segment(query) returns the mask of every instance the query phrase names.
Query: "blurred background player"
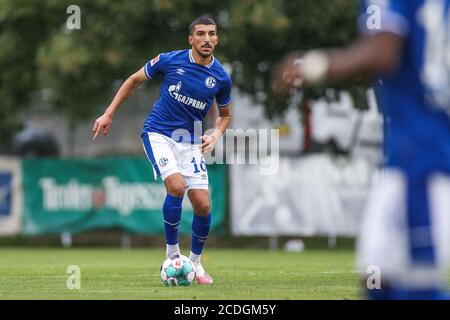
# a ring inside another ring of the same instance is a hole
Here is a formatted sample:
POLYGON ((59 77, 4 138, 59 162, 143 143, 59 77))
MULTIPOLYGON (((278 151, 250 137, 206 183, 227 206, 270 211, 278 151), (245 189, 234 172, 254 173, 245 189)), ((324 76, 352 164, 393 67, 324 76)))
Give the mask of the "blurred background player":
POLYGON ((380 76, 381 80, 377 86, 381 106, 385 116, 385 166, 369 197, 358 242, 358 262, 360 270, 365 276, 369 267, 378 266, 381 276, 381 286, 373 290, 367 290, 368 297, 382 299, 439 299, 448 297, 445 292, 450 243, 450 181, 449 177, 450 171, 450 39, 449 0, 362 0, 362 14, 359 22, 363 36, 348 48, 325 51, 312 51, 303 55, 295 52, 288 55, 280 62, 274 76, 274 89, 279 93, 285 93, 292 87, 328 81, 354 80, 362 76, 380 76))
POLYGON ((160 176, 163 180, 167 190, 167 194, 163 207, 166 242, 166 256, 172 259, 180 255, 178 240, 178 228, 181 220, 182 202, 186 191, 193 207, 194 213, 192 225, 192 240, 190 258, 195 267, 197 283, 210 284, 214 281, 205 271, 201 263, 201 254, 209 233, 211 221, 211 213, 206 164, 203 154, 212 151, 217 140, 228 126, 231 116, 231 80, 219 61, 212 54, 219 40, 215 21, 203 15, 192 22, 188 39, 191 49, 159 54, 126 80, 103 115, 96 120, 93 129, 94 139, 100 134, 106 135, 110 128, 114 114, 120 106, 140 84, 161 74, 163 78, 159 96, 145 122, 142 134, 142 139, 145 151, 153 167, 155 177, 160 176), (215 100, 219 110, 215 130, 209 135, 202 135, 202 121, 215 100))

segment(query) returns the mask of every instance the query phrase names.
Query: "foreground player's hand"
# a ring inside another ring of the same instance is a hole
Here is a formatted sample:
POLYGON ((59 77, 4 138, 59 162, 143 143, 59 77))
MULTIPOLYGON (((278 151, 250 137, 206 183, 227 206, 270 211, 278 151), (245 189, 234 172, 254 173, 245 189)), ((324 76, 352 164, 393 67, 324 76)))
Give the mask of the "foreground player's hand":
POLYGON ((201 149, 201 153, 204 154, 212 152, 216 143, 218 139, 218 137, 216 133, 209 135, 203 135, 202 138, 203 143, 202 143, 200 147, 201 149))
POLYGON ((273 89, 276 94, 283 95, 288 93, 290 88, 295 87, 301 86, 303 81, 301 76, 301 72, 302 54, 299 52, 294 52, 285 56, 277 65, 274 72, 273 76, 272 85, 273 89))
POLYGON ((93 139, 94 141, 99 134, 103 134, 104 137, 108 134, 110 127, 112 123, 112 116, 111 116, 107 114, 103 114, 103 115, 96 119, 92 130, 93 134, 93 139))
POLYGON ((303 55, 296 51, 285 56, 277 66, 275 70, 273 84, 273 88, 276 94, 287 94, 292 87, 300 87, 306 85, 311 85, 321 83, 326 80, 329 75, 330 61, 330 56, 328 52, 320 50, 312 50, 303 55))

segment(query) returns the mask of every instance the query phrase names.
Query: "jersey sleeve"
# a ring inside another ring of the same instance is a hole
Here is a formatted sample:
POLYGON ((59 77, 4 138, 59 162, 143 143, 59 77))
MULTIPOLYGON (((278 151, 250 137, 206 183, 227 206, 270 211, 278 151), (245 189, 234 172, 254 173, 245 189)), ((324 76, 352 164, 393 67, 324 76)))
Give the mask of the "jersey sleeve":
POLYGON ((413 1, 409 0, 361 0, 361 13, 358 22, 358 26, 361 33, 365 35, 370 35, 385 32, 392 33, 399 36, 406 37, 411 29, 411 23, 414 21, 412 5, 413 1))
POLYGON ((225 83, 219 91, 216 96, 216 102, 219 108, 220 107, 224 107, 228 106, 231 102, 232 101, 231 92, 232 84, 231 80, 228 76, 227 79, 225 83))
POLYGON ((154 78, 160 74, 165 74, 167 69, 170 58, 168 53, 161 53, 149 61, 144 65, 144 70, 146 75, 149 79, 153 79, 154 78))

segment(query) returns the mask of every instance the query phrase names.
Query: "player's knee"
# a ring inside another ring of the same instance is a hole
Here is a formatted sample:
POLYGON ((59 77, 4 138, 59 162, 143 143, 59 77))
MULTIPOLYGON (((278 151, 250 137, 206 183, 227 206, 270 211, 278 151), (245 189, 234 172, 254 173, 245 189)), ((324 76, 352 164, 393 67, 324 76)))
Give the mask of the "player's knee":
POLYGON ((197 205, 195 209, 195 214, 199 216, 205 217, 209 214, 211 209, 210 206, 209 202, 205 202, 197 205))
POLYGON ((173 183, 167 186, 167 191, 170 195, 178 197, 183 197, 184 195, 185 187, 184 183, 180 182, 176 182, 178 183, 173 183))

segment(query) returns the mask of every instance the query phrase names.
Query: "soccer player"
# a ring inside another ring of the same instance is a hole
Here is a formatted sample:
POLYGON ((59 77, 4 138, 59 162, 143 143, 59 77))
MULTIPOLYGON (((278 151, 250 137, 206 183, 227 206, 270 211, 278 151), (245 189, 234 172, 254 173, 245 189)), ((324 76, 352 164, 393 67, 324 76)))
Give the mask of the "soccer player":
POLYGON ((331 50, 315 50, 304 54, 292 53, 284 58, 277 67, 274 78, 274 89, 281 94, 291 87, 312 84, 325 81, 345 81, 368 76, 380 79, 377 89, 385 119, 385 161, 382 175, 375 184, 369 197, 362 223, 358 244, 358 266, 367 280, 373 280, 366 289, 369 298, 388 299, 436 299, 447 298, 446 288, 450 243, 450 120, 449 116, 450 106, 450 0, 362 0, 362 12, 360 19, 361 37, 350 47, 331 50), (376 279, 370 276, 380 276, 381 280, 378 284, 376 279))
POLYGON ((180 224, 183 198, 186 192, 193 207, 194 213, 192 224, 192 243, 189 257, 195 267, 196 279, 199 284, 213 284, 213 278, 205 272, 201 262, 201 254, 209 232, 211 221, 211 210, 208 187, 208 176, 204 154, 213 150, 215 144, 227 127, 231 118, 231 79, 219 61, 214 57, 213 52, 219 40, 216 24, 212 19, 202 15, 191 23, 188 39, 191 49, 162 53, 150 60, 138 71, 126 80, 103 115, 96 120, 93 129, 94 139, 100 134, 106 135, 110 128, 114 114, 127 97, 142 83, 159 75, 163 76, 159 97, 145 121, 141 136, 144 148, 154 171, 155 179, 160 175, 168 191, 163 207, 166 243, 166 256, 172 259, 180 255, 178 240, 178 228, 180 224), (216 122, 215 130, 209 135, 202 135, 202 121, 214 102, 218 106, 219 112, 216 122))

